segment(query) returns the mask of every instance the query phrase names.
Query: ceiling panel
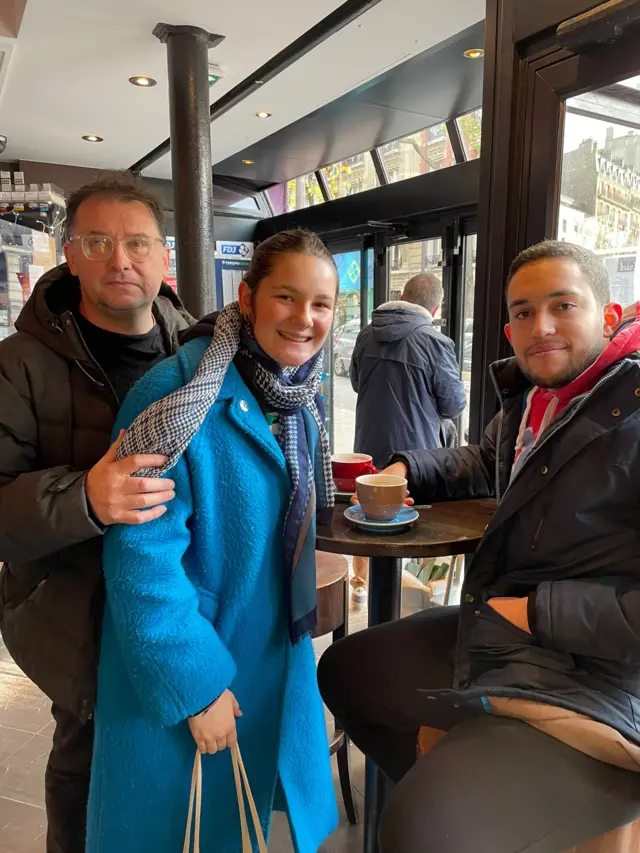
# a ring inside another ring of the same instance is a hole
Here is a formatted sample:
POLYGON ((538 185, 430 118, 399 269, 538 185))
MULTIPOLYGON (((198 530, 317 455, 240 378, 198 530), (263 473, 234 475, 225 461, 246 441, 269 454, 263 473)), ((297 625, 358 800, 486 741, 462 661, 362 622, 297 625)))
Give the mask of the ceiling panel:
MULTIPOLYGON (((78 0, 28 0, 0 100, 0 132, 10 138, 4 157, 103 168, 127 168, 169 135, 166 48, 151 34, 156 22, 196 25, 226 35, 226 40, 209 55, 223 67, 226 76, 211 89, 211 100, 217 99, 341 4, 339 0, 318 0, 302 3, 297 0, 233 0, 134 0, 113 0, 108 4, 78 0), (159 85, 146 91, 129 85, 129 77, 140 74, 155 77, 159 85), (89 132, 104 137, 104 143, 88 144, 80 138, 89 132)), ((323 44, 214 123, 212 149, 214 162, 219 162, 341 96, 484 17, 484 0, 457 0, 444 6, 435 0, 385 0, 323 44), (254 117, 257 110, 272 112, 272 118, 262 121, 254 117)), ((166 157, 148 172, 155 177, 171 178, 170 157, 166 157)))
POLYGON ((484 23, 479 23, 443 43, 409 60, 353 91, 214 166, 215 174, 250 178, 267 183, 278 183, 409 134, 480 107, 482 100, 483 62, 467 60, 463 51, 484 44, 484 23), (252 165, 243 164, 244 159, 255 161, 252 165))

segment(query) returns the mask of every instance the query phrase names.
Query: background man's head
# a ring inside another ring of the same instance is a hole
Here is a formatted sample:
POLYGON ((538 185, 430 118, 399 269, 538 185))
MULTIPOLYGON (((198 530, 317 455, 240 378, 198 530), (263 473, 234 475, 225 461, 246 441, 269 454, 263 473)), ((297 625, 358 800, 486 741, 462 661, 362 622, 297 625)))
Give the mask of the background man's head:
POLYGON ((67 208, 67 240, 64 250, 71 272, 79 278, 82 292, 81 310, 88 319, 100 326, 100 317, 122 322, 129 316, 147 313, 158 293, 169 264, 169 249, 165 246, 166 236, 162 204, 146 186, 128 173, 105 177, 72 193, 67 208))
POLYGON ((435 275, 428 273, 416 275, 407 282, 404 289, 402 297, 402 301, 418 305, 428 310, 431 314, 435 314, 443 299, 444 293, 442 283, 435 275))
POLYGON ((620 306, 610 301, 610 284, 605 266, 595 254, 582 247, 565 242, 545 241, 522 252, 511 266, 506 292, 509 320, 505 330, 522 370, 534 384, 547 388, 558 388, 570 383, 595 362, 620 324, 622 312, 620 306))

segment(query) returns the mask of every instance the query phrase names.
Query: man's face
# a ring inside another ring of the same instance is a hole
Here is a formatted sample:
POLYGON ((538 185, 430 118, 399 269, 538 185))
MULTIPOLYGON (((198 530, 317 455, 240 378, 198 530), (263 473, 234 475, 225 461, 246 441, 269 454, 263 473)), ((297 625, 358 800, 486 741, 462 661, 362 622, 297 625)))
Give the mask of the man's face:
POLYGON ((509 322, 505 329, 521 369, 534 384, 546 388, 559 388, 570 383, 595 362, 620 324, 621 308, 613 302, 603 307, 598 305, 593 291, 577 263, 567 258, 550 258, 528 264, 518 271, 509 284, 507 295, 509 322))
POLYGON ((79 208, 74 223, 71 237, 90 236, 109 236, 116 245, 110 259, 96 260, 85 257, 80 239, 65 244, 65 255, 71 271, 80 281, 83 301, 89 304, 93 312, 111 317, 137 313, 149 306, 158 295, 161 284, 169 265, 169 249, 160 242, 154 243, 150 256, 142 261, 133 262, 128 256, 122 244, 115 242, 133 238, 150 238, 160 240, 160 232, 153 216, 147 206, 138 201, 126 202, 98 196, 85 201, 79 208))

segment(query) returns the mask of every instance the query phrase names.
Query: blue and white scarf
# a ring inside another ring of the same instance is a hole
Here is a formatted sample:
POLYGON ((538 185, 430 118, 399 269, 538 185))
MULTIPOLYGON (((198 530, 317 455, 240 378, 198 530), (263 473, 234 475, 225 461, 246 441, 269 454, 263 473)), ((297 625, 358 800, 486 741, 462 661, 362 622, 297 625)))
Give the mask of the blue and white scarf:
POLYGON ((160 469, 140 469, 135 476, 160 476, 174 467, 199 429, 217 398, 229 367, 238 352, 254 360, 254 382, 270 410, 280 415, 281 425, 277 438, 284 455, 292 486, 292 491, 284 526, 284 571, 289 600, 290 639, 294 644, 312 631, 316 623, 316 590, 315 561, 302 560, 308 536, 315 536, 316 503, 320 510, 334 505, 334 490, 329 439, 324 426, 324 411, 319 391, 323 373, 323 355, 321 351, 302 367, 284 370, 260 349, 236 302, 218 314, 212 338, 192 379, 184 386, 153 404, 137 417, 127 431, 118 450, 118 459, 141 453, 166 455, 169 461, 160 469), (318 451, 312 460, 303 409, 307 409, 315 422, 319 435, 318 451))

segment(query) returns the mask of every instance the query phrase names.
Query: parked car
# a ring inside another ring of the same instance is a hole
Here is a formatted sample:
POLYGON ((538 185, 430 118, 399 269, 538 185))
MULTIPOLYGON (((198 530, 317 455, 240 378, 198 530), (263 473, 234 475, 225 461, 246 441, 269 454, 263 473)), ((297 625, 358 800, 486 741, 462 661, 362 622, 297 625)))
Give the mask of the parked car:
POLYGON ((334 338, 334 344, 333 365, 334 373, 339 376, 348 376, 350 368, 351 360, 356 341, 360 331, 360 319, 349 321, 335 331, 334 338))

